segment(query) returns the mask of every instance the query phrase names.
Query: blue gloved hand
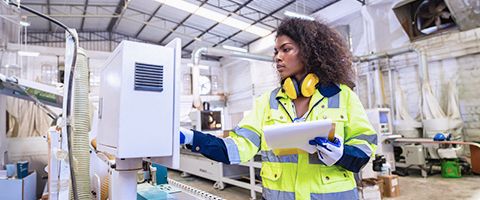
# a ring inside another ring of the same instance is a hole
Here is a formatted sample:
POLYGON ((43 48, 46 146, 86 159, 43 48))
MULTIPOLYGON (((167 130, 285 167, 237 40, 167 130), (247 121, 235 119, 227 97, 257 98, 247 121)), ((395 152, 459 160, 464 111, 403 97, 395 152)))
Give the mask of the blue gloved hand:
POLYGON ((335 138, 333 142, 329 141, 327 138, 323 137, 317 137, 314 139, 309 141, 310 146, 311 145, 315 145, 318 151, 317 151, 319 159, 326 165, 328 166, 332 166, 333 165, 342 157, 344 149, 343 142, 342 140, 336 137, 335 138))
POLYGON ((192 130, 186 129, 182 127, 179 127, 180 135, 180 144, 188 144, 192 145, 193 141, 193 138, 194 134, 192 130))

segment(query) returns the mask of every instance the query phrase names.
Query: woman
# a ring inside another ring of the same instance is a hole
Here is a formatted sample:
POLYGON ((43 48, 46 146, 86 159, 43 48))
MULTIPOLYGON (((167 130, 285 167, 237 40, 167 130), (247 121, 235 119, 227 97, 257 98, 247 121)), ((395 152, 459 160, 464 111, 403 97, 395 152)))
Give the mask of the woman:
POLYGON ((353 174, 359 171, 368 161, 375 151, 377 139, 376 134, 369 122, 362 105, 357 96, 351 89, 354 85, 350 54, 339 34, 328 26, 322 23, 295 18, 288 18, 282 22, 278 28, 275 43, 274 58, 281 81, 282 87, 276 89, 263 95, 257 99, 251 113, 246 116, 230 134, 228 138, 222 139, 195 131, 181 129, 186 144, 192 145, 192 151, 201 153, 208 158, 228 164, 234 164, 249 161, 259 150, 262 156, 262 168, 261 173, 263 189, 263 198, 270 199, 359 199, 353 174), (275 155, 263 138, 263 127, 274 124, 291 123, 306 121, 322 120, 331 118, 335 123, 335 138, 332 142, 323 137, 312 138, 309 144, 317 146, 318 151, 315 155, 301 151, 294 154, 281 156, 275 155))

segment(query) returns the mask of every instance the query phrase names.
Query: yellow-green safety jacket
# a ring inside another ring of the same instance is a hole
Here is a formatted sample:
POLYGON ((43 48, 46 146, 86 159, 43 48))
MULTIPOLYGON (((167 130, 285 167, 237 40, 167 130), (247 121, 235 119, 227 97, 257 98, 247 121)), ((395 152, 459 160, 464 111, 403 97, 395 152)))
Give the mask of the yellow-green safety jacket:
POLYGON ((342 157, 334 166, 326 166, 318 157, 317 153, 309 154, 305 152, 291 155, 277 156, 268 146, 263 135, 263 127, 276 124, 292 123, 295 114, 292 100, 279 88, 264 94, 257 99, 251 112, 247 114, 234 130, 230 132, 230 137, 221 139, 194 131, 194 135, 192 151, 201 153, 209 158, 229 164, 236 164, 249 161, 256 154, 260 152, 262 159, 262 166, 261 173, 263 189, 263 197, 268 200, 295 199, 359 199, 353 172, 358 172, 376 152, 377 136, 369 121, 364 109, 357 95, 346 85, 331 84, 326 86, 321 86, 310 99, 308 114, 305 120, 310 121, 330 119, 336 123, 334 136, 343 138, 344 144, 344 152, 342 157))

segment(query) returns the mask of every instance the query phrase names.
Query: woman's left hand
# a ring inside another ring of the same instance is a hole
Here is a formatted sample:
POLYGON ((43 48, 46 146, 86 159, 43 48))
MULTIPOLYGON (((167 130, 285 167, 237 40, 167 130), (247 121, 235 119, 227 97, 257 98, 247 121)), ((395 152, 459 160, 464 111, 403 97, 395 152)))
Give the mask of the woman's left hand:
POLYGON ((342 140, 336 137, 335 137, 333 141, 329 141, 327 138, 323 137, 317 137, 314 139, 309 141, 310 146, 311 145, 315 145, 318 151, 318 156, 319 158, 325 165, 330 166, 334 165, 338 160, 342 157, 344 148, 342 140))

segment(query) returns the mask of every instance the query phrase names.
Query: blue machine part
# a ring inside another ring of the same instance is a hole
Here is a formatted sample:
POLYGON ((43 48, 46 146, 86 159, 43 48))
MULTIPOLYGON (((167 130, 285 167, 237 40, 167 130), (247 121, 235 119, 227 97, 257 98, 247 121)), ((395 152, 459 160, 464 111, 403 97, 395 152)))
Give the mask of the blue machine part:
POLYGON ((168 175, 167 168, 163 166, 156 163, 152 163, 153 168, 154 167, 156 167, 157 171, 156 172, 156 183, 157 185, 166 184, 168 183, 167 179, 168 175))

